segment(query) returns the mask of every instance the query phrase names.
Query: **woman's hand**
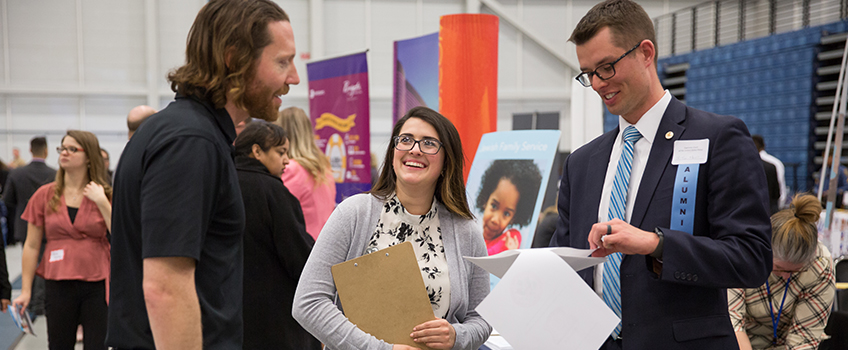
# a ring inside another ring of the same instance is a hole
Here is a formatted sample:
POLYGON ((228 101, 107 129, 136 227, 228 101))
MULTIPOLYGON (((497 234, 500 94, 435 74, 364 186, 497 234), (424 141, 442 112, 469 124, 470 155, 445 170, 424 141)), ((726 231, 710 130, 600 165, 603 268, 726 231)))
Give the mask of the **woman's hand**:
POLYGON ((90 200, 97 204, 104 203, 108 203, 108 200, 105 194, 103 186, 100 185, 93 181, 90 181, 85 187, 83 191, 83 195, 90 200))
POLYGON ((423 343, 427 346, 436 349, 451 349, 455 343, 456 337, 455 329, 450 323, 443 319, 437 319, 423 323, 415 327, 410 335, 416 343, 423 343))
POLYGON ((23 315, 26 309, 30 302, 31 298, 31 292, 24 292, 22 291, 21 295, 20 295, 11 303, 14 305, 18 308, 20 315, 23 315))

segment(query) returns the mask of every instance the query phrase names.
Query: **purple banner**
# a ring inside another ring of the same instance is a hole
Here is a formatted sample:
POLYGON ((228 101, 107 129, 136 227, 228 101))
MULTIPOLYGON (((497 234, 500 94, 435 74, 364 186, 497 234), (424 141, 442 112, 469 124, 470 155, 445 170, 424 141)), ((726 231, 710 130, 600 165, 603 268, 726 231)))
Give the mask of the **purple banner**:
POLYGON ((349 196, 370 190, 371 186, 370 149, 370 112, 366 52, 306 64, 309 80, 309 95, 310 115, 317 138, 316 143, 330 159, 333 175, 337 184, 337 203, 349 196))
POLYGON ((394 41, 394 72, 393 95, 393 123, 405 115, 407 111, 417 106, 426 106, 434 110, 439 110, 439 32, 411 39, 394 41))

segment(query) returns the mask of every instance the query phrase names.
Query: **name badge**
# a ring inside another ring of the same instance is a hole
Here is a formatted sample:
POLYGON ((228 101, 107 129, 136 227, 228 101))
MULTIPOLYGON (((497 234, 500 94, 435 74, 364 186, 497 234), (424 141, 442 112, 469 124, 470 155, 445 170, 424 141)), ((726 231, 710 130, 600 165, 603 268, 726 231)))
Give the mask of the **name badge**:
POLYGON ((50 252, 49 262, 53 262, 60 261, 64 259, 64 249, 58 249, 60 250, 55 250, 50 252))
POLYGON ((708 158, 709 139, 703 139, 701 140, 677 140, 674 144, 674 151, 672 159, 672 165, 689 164, 705 164, 708 158))

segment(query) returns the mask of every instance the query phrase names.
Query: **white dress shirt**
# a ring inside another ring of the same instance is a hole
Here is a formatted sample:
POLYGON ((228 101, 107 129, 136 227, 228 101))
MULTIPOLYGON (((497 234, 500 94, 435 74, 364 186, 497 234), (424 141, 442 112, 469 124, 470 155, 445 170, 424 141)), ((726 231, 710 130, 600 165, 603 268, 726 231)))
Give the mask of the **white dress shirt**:
MULTIPOLYGON (((598 222, 605 222, 610 220, 609 214, 610 198, 616 171, 623 147, 623 133, 626 128, 631 125, 635 126, 642 136, 635 144, 627 195, 625 221, 629 223, 633 210, 638 190, 659 125, 671 99, 670 93, 665 89, 663 97, 634 124, 627 122, 623 117, 619 116, 619 131, 614 143, 607 168, 598 213, 598 222)), ((595 268, 595 290, 599 295, 603 296, 603 263, 595 268)))
POLYGON ((775 166, 778 180, 778 183, 780 187, 778 206, 779 209, 782 209, 786 207, 786 195, 785 172, 785 168, 783 163, 777 158, 769 154, 765 150, 759 151, 759 155, 762 160, 772 164, 775 166))

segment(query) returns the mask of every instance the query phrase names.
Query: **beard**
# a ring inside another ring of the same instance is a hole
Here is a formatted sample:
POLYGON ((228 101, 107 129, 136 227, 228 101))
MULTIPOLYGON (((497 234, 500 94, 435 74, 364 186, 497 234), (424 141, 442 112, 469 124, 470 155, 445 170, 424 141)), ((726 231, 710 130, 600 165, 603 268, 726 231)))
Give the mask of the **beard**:
POLYGON ((250 117, 264 120, 272 123, 278 119, 278 112, 280 106, 276 106, 274 99, 277 96, 286 94, 290 88, 286 84, 280 91, 275 91, 266 86, 262 86, 256 81, 255 75, 249 81, 243 98, 244 106, 250 117))

